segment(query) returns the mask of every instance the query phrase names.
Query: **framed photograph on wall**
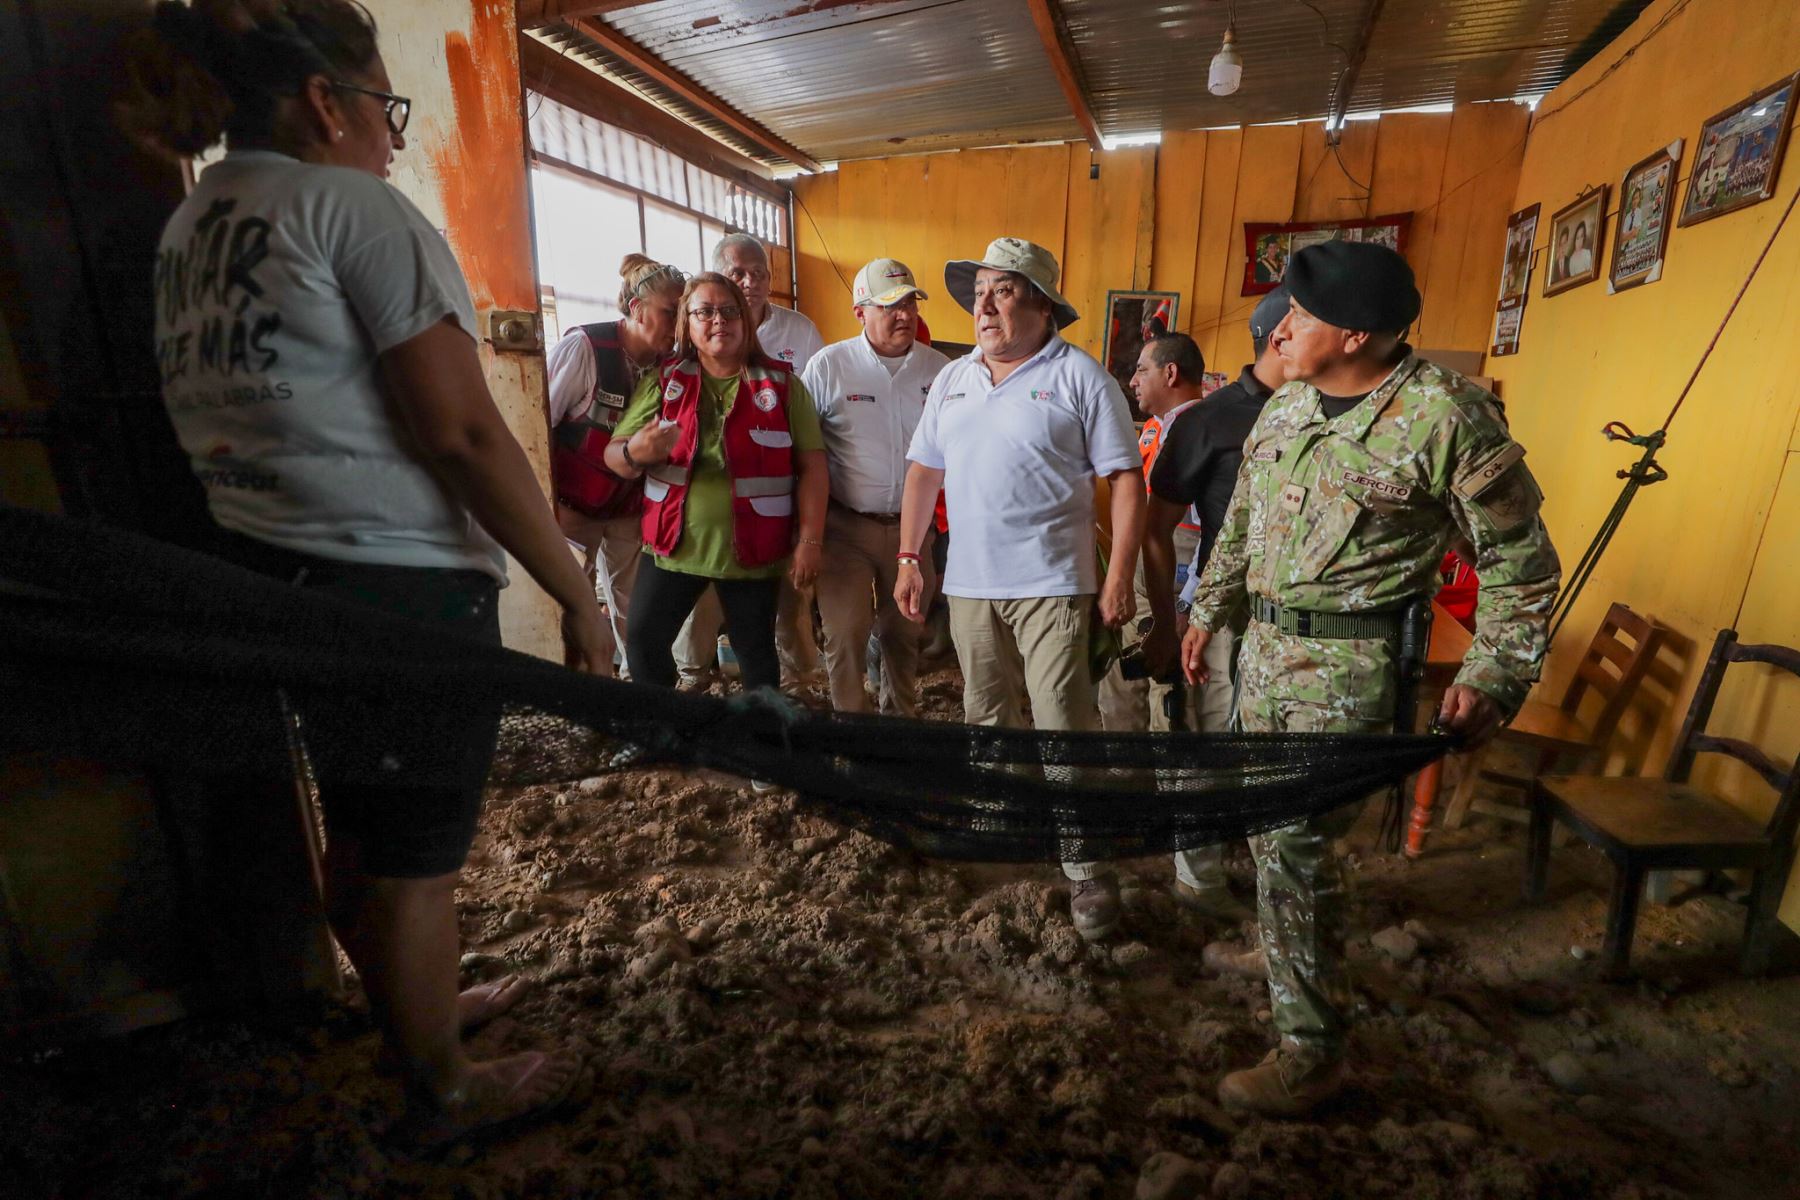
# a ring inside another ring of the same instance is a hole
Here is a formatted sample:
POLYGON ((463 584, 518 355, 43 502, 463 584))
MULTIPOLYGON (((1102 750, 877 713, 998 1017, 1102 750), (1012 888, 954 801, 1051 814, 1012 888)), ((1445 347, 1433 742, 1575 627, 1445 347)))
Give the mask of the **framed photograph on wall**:
POLYGON ((1518 352, 1524 307, 1523 297, 1503 304, 1497 308, 1492 341, 1489 352, 1490 357, 1508 356, 1518 352))
POLYGON ((1620 200, 1609 275, 1609 292, 1613 292, 1655 281, 1661 277, 1684 140, 1678 139, 1630 167, 1624 174, 1619 191, 1620 200))
POLYGON ((1257 223, 1245 222, 1244 227, 1246 259, 1242 296, 1265 294, 1275 289, 1284 277, 1287 264, 1293 254, 1308 246, 1334 240, 1374 242, 1404 254, 1412 213, 1399 213, 1358 220, 1333 222, 1257 223))
POLYGON ((1108 290, 1107 299, 1107 323, 1104 336, 1103 361, 1108 371, 1119 383, 1131 408, 1133 420, 1141 422, 1145 416, 1139 409, 1130 384, 1141 349, 1149 338, 1177 328, 1179 294, 1171 292, 1108 290))
POLYGON ((1800 72, 1783 78, 1702 123, 1698 137, 1696 156, 1678 223, 1682 228, 1768 199, 1773 194, 1790 126, 1790 118, 1800 72))
POLYGON ((1594 281, 1600 277, 1605 229, 1605 210, 1608 187, 1603 184, 1553 214, 1549 239, 1549 259, 1545 273, 1544 296, 1549 297, 1594 281))
POLYGON ((1539 221, 1540 205, 1534 204, 1511 215, 1508 220, 1499 297, 1499 304, 1524 300, 1529 275, 1536 228, 1539 221))

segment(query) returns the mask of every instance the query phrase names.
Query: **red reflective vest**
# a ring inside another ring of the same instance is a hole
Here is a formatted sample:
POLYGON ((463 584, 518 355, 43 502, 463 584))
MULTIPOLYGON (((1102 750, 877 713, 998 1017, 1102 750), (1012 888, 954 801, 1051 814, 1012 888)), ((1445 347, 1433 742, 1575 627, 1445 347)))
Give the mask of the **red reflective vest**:
MULTIPOLYGON (((795 479, 793 444, 786 411, 792 374, 784 362, 761 356, 741 372, 737 394, 723 422, 724 458, 732 486, 733 547, 738 562, 745 567, 764 567, 785 558, 792 551, 795 479)), ((681 540, 692 465, 698 454, 703 377, 696 361, 665 362, 661 371, 662 391, 660 418, 677 422, 681 429, 669 461, 648 471, 644 478, 643 538, 657 555, 673 555, 681 540)))
POLYGON ((604 464, 604 452, 632 391, 629 385, 614 393, 607 385, 630 380, 633 373, 617 335, 617 322, 582 326, 594 356, 595 383, 586 406, 557 425, 552 432, 551 470, 557 501, 590 518, 613 518, 638 514, 642 506, 641 481, 623 479, 604 464))

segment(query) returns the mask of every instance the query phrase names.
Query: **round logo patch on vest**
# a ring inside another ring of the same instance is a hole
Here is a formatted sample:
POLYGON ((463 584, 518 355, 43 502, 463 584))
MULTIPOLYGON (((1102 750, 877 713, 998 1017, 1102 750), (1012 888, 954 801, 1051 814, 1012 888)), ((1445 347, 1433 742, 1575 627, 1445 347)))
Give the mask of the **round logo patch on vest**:
POLYGON ((678 379, 670 379, 663 393, 665 403, 673 403, 679 401, 684 394, 685 390, 684 384, 678 379))
POLYGON ((753 393, 753 402, 758 409, 765 413, 773 412, 779 403, 775 390, 771 387, 766 386, 753 393))

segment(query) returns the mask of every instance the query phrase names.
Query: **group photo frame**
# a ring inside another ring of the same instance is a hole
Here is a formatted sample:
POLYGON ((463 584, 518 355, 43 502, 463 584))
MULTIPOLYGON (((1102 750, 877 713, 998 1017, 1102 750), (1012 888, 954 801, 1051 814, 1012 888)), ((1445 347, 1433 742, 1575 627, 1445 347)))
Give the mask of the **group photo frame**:
POLYGON ((1696 140, 1694 162, 1677 225, 1686 227, 1769 199, 1773 194, 1787 142, 1800 71, 1776 81, 1703 122, 1696 140))
POLYGON ((1543 296, 1550 297, 1595 281, 1601 275, 1608 187, 1602 183, 1552 215, 1543 296))
POLYGON ((1245 272, 1241 296, 1265 294, 1280 286, 1288 263, 1294 253, 1309 246, 1335 240, 1376 243, 1404 254, 1413 214, 1406 212, 1356 220, 1282 223, 1246 222, 1243 227, 1245 242, 1245 272))
POLYGON ((1671 218, 1684 142, 1680 138, 1629 167, 1620 183, 1617 223, 1609 272, 1609 290, 1615 292, 1660 279, 1671 225, 1671 218))

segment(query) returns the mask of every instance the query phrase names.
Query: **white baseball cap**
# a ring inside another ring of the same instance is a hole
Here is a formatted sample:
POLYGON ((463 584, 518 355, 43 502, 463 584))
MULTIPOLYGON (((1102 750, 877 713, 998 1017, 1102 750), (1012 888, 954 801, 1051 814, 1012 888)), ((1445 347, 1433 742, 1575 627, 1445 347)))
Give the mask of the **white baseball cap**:
POLYGON ((905 264, 890 258, 879 258, 869 262, 859 270, 853 282, 852 301, 854 306, 872 305, 889 308, 910 296, 927 299, 927 294, 917 286, 913 273, 905 264))
POLYGON ((1063 329, 1079 319, 1078 311, 1057 291, 1060 269, 1054 254, 1043 247, 1021 238, 1003 237, 991 242, 982 260, 952 260, 945 265, 946 286, 965 311, 974 312, 974 282, 979 269, 987 268, 1015 273, 1024 277, 1052 302, 1056 329, 1063 329))

